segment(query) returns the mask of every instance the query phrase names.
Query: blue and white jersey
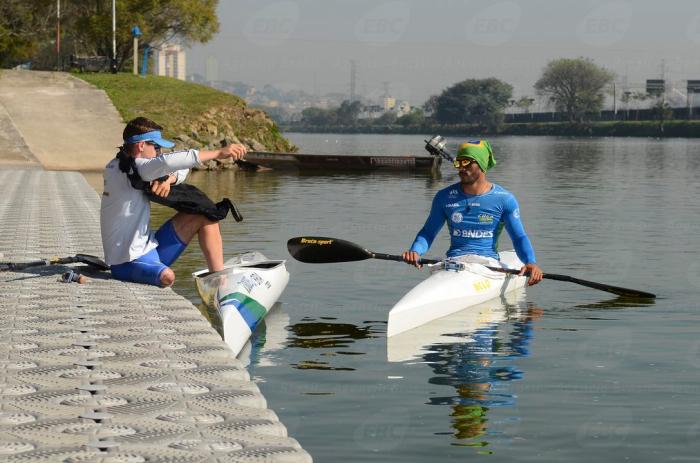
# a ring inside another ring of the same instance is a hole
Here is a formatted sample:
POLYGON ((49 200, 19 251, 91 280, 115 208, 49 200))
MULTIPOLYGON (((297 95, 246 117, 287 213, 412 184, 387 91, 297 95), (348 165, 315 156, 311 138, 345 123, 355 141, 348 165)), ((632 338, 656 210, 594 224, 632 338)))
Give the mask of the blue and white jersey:
POLYGON ((514 195, 497 184, 493 184, 491 190, 481 195, 470 195, 463 192, 459 182, 438 192, 435 196, 427 221, 416 237, 410 249, 422 255, 428 250, 443 225, 447 222, 452 244, 447 253, 448 257, 472 254, 498 259, 498 239, 504 227, 508 233, 520 260, 525 263, 536 263, 535 254, 520 219, 519 205, 514 195))

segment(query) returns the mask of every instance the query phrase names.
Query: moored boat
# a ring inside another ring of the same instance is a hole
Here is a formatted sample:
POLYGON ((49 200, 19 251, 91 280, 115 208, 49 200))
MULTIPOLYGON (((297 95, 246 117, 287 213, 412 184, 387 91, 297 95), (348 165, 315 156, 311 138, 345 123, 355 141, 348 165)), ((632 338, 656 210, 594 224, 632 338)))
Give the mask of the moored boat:
POLYGON ((315 172, 379 171, 438 171, 442 161, 440 157, 432 156, 416 156, 408 155, 402 156, 380 155, 335 155, 313 154, 257 152, 249 152, 246 156, 246 162, 257 164, 263 167, 279 170, 308 171, 315 172))
MULTIPOLYGON (((456 269, 447 269, 442 265, 432 275, 405 294, 389 312, 387 333, 389 337, 405 332, 434 320, 503 295, 526 285, 525 277, 490 270, 483 263, 473 262, 465 262, 456 269)), ((499 256, 502 266, 513 269, 520 269, 522 264, 514 251, 502 251, 499 256)))
POLYGON ((239 254, 228 260, 223 271, 211 272, 205 269, 193 273, 197 289, 204 303, 208 306, 215 308, 220 317, 224 340, 235 355, 238 355, 257 326, 280 297, 289 280, 289 274, 286 269, 285 260, 271 260, 257 251, 239 254))

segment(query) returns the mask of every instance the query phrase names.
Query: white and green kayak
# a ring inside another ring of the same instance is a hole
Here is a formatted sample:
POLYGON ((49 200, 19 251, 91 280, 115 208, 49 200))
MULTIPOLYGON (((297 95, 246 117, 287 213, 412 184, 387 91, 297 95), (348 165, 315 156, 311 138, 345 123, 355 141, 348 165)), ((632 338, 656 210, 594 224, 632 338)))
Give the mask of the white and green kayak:
POLYGON ((215 308, 220 316, 224 340, 236 356, 238 355, 258 325, 277 301, 288 284, 289 274, 286 269, 285 260, 271 260, 259 252, 255 251, 238 254, 226 262, 224 270, 212 273, 205 269, 193 273, 197 289, 204 303, 208 306, 215 308))

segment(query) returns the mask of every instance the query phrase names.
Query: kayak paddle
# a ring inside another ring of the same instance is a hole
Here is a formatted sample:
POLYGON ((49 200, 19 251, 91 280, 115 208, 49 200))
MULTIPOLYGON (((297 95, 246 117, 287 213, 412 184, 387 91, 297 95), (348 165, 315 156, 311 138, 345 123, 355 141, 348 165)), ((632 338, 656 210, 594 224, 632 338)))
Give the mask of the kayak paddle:
MULTIPOLYGON (((373 258, 382 260, 403 261, 402 256, 379 253, 376 253, 351 242, 337 238, 309 236, 291 238, 287 244, 290 255, 301 262, 310 263, 334 263, 359 261, 373 258)), ((615 294, 623 297, 652 299, 657 296, 647 292, 589 281, 564 275, 545 273, 542 278, 554 280, 569 282, 615 294)), ((519 275, 520 269, 509 269, 487 266, 490 270, 519 275)), ((441 261, 430 259, 421 259, 420 264, 435 264, 441 261)))
MULTIPOLYGON (((376 259, 398 261, 404 262, 402 256, 377 253, 361 247, 354 243, 340 239, 324 237, 298 237, 289 239, 287 245, 290 255, 301 262, 310 263, 334 263, 360 261, 373 258, 376 259)), ((441 262, 439 260, 421 259, 421 263, 428 264, 433 264, 441 262)))
POLYGON ((0 262, 0 271, 16 271, 31 267, 57 265, 62 264, 77 263, 75 262, 83 263, 96 268, 99 270, 108 270, 109 268, 104 261, 95 256, 84 254, 77 254, 74 256, 60 258, 58 257, 53 257, 49 259, 45 259, 27 262, 14 263, 12 262, 0 262))

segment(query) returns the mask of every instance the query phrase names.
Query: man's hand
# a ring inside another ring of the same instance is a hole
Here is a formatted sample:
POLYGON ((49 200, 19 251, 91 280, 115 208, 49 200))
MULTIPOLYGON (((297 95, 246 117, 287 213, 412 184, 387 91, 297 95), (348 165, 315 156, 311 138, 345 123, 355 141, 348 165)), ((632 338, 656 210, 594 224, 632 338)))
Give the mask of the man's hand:
POLYGON ((224 147, 219 150, 218 159, 226 159, 230 158, 235 161, 243 158, 247 152, 247 148, 242 144, 232 144, 224 147))
POLYGON ((152 181, 150 185, 151 190, 154 195, 164 198, 168 196, 172 184, 173 184, 177 181, 177 177, 171 173, 167 179, 161 182, 157 180, 152 181))
POLYGON ((417 252, 413 251, 407 251, 402 254, 403 261, 407 263, 407 264, 412 265, 419 269, 422 268, 422 264, 420 262, 421 257, 420 256, 417 252))
POLYGON ((534 285, 540 282, 543 278, 543 273, 541 269, 535 263, 531 263, 523 266, 520 271, 519 275, 524 275, 525 273, 529 273, 528 286, 534 285))

